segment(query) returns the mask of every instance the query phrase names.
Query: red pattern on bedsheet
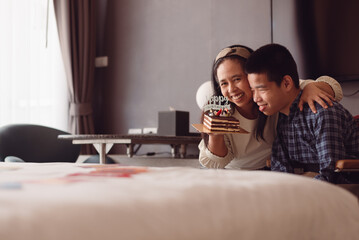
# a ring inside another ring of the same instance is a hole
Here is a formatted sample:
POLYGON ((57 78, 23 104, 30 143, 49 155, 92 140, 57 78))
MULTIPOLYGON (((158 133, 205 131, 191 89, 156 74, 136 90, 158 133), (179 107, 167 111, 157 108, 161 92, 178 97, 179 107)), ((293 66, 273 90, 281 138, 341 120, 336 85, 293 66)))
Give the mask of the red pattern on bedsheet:
POLYGON ((135 174, 146 172, 148 172, 148 169, 144 167, 125 167, 113 166, 99 165, 97 166, 93 165, 91 166, 87 166, 83 167, 86 168, 90 167, 95 169, 95 170, 88 173, 79 173, 69 174, 68 177, 86 176, 95 177, 130 177, 135 174))

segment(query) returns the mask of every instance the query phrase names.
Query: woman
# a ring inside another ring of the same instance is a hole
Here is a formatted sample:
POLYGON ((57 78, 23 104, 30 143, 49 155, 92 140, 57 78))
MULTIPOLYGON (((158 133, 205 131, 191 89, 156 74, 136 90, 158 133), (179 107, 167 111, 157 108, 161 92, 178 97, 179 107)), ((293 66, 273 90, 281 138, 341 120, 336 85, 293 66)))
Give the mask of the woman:
MULTIPOLYGON (((203 135, 203 139, 199 145, 200 153, 199 160, 202 165, 208 168, 226 168, 224 167, 247 169, 263 169, 266 165, 266 160, 270 159, 272 143, 274 139, 278 114, 267 118, 264 128, 257 131, 258 117, 258 106, 253 102, 252 93, 244 70, 245 62, 253 50, 247 47, 239 45, 233 45, 222 50, 217 56, 214 62, 212 70, 212 83, 214 87, 215 95, 227 97, 234 112, 232 116, 238 119, 242 128, 251 133, 249 134, 213 134, 203 135)), ((300 108, 302 108, 303 102, 307 102, 315 113, 314 100, 326 108, 326 101, 330 106, 335 98, 338 102, 342 97, 342 91, 339 83, 332 78, 324 76, 319 78, 315 82, 312 80, 301 81, 301 87, 303 91, 300 108)))

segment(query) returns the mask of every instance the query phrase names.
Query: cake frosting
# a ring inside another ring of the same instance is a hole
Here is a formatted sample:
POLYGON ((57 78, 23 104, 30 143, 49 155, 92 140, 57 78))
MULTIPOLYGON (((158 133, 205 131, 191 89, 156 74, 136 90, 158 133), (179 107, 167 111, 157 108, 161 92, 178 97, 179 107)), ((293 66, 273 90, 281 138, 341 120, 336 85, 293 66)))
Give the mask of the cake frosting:
POLYGON ((239 120, 231 116, 226 116, 220 115, 218 116, 214 114, 210 114, 210 112, 208 112, 204 114, 204 116, 203 125, 208 129, 214 132, 218 131, 219 132, 240 132, 240 124, 239 120))
POLYGON ((207 105, 205 105, 204 109, 204 116, 203 123, 204 127, 208 129, 212 132, 241 132, 239 120, 231 116, 233 111, 231 111, 231 106, 228 101, 228 98, 221 96, 212 96, 209 100, 207 105))

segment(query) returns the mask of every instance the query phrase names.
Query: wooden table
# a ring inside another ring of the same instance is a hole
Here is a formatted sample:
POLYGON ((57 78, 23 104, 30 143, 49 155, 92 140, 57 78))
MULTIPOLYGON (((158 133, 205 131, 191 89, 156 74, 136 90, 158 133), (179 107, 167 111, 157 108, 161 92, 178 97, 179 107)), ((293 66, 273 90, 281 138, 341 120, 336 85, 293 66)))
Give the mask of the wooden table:
POLYGON ((127 146, 127 156, 132 157, 134 153, 134 146, 137 144, 169 144, 172 148, 171 152, 173 157, 177 157, 178 153, 182 159, 186 156, 186 150, 188 144, 198 144, 201 140, 201 136, 162 136, 154 134, 132 134, 128 135, 108 134, 81 134, 79 135, 59 135, 58 138, 65 140, 71 140, 73 144, 92 144, 95 148, 99 154, 100 161, 101 165, 106 163, 106 155, 110 150, 114 144, 123 144, 127 146))

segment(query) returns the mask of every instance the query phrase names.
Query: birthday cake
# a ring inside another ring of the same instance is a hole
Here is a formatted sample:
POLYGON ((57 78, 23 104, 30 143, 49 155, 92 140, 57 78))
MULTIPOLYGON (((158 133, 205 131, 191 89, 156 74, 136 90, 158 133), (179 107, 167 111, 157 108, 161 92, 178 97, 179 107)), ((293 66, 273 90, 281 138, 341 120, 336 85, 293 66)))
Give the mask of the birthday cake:
POLYGON ((239 132, 241 131, 240 127, 240 123, 239 120, 227 114, 217 114, 220 112, 225 112, 224 110, 220 110, 216 113, 212 112, 206 112, 204 115, 203 125, 208 129, 213 132, 239 132))
POLYGON ((212 96, 207 105, 204 106, 204 116, 203 123, 204 127, 213 132, 241 132, 240 124, 239 120, 231 116, 232 113, 230 104, 228 102, 228 98, 221 96, 212 96))

